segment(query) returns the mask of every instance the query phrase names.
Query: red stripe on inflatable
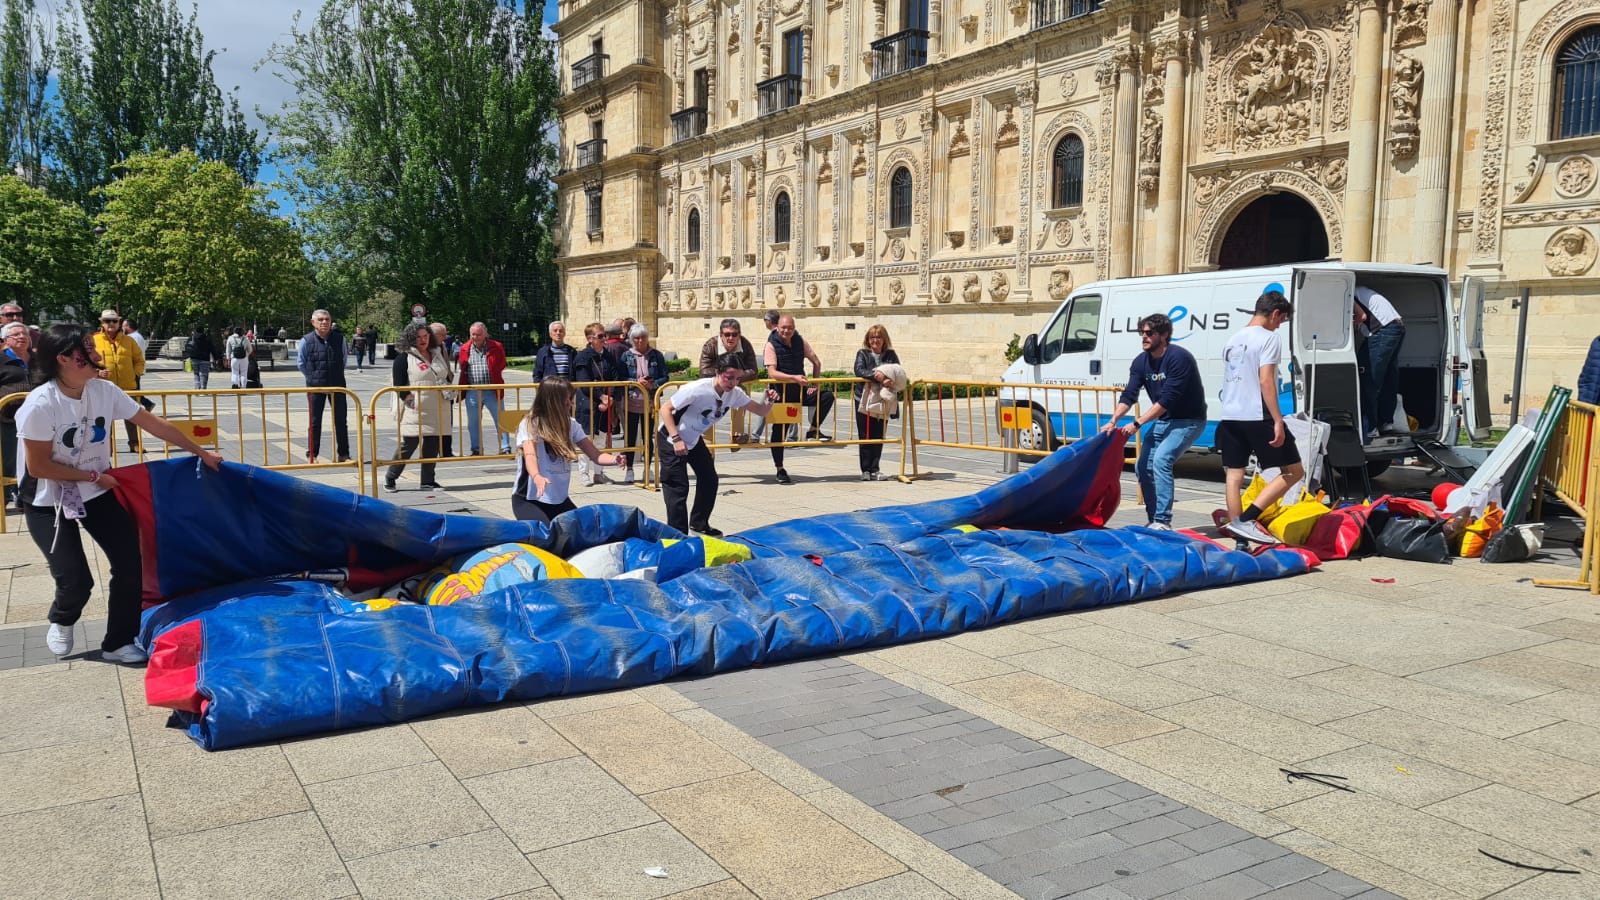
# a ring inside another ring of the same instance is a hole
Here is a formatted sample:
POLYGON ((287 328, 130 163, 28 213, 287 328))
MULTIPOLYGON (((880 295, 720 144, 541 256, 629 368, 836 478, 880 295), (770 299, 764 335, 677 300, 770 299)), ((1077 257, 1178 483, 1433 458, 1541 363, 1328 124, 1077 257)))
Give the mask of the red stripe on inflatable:
POLYGON ((150 654, 146 674, 146 696, 148 705, 195 713, 202 712, 204 700, 197 690, 198 667, 201 657, 203 639, 202 620, 196 619, 171 629, 158 637, 150 654))
POLYGON ((142 606, 146 609, 164 602, 160 590, 153 491, 147 466, 137 464, 110 470, 119 484, 114 492, 122 506, 128 511, 138 530, 142 564, 142 606))
POLYGON ((1104 442, 1091 483, 1086 491, 1084 499, 1074 518, 1082 527, 1103 527, 1115 514, 1121 498, 1121 476, 1124 465, 1124 441, 1103 435, 1098 438, 1104 442))

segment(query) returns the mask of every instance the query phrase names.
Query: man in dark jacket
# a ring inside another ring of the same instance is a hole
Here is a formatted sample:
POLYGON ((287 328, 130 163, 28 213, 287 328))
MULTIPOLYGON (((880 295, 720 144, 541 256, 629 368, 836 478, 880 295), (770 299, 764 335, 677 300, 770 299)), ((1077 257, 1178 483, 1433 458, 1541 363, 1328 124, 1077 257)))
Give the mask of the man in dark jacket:
MULTIPOLYGON (((32 353, 30 346, 31 336, 28 326, 14 318, 0 325, 0 400, 14 393, 25 393, 31 389, 30 368, 32 353)), ((15 479, 15 455, 17 440, 15 417, 21 406, 20 400, 0 406, 0 473, 7 479, 15 479)), ((8 505, 17 491, 16 485, 6 484, 3 501, 8 505)))
POLYGON ((1207 411, 1204 389, 1193 355, 1180 346, 1171 344, 1172 322, 1166 315, 1155 313, 1142 318, 1138 325, 1144 352, 1134 358, 1127 383, 1109 423, 1101 431, 1120 430, 1125 438, 1133 436, 1140 427, 1149 424, 1135 468, 1147 511, 1149 528, 1171 531, 1175 461, 1192 446, 1205 428, 1207 411), (1125 425, 1117 424, 1136 402, 1141 387, 1153 402, 1133 421, 1125 425))
POLYGON ((185 352, 193 377, 193 386, 195 390, 208 390, 208 382, 214 363, 220 365, 220 357, 214 343, 207 333, 203 325, 196 323, 188 339, 185 352))
POLYGON ((571 378, 573 364, 578 351, 565 343, 566 329, 564 323, 557 321, 549 326, 548 333, 550 338, 549 342, 538 350, 533 371, 533 380, 536 384, 545 378, 555 376, 571 378))
POLYGON ((1589 404, 1600 404, 1600 337, 1596 337, 1591 344, 1584 364, 1578 377, 1577 386, 1577 400, 1589 404))
MULTIPOLYGON (((342 334, 333 327, 331 316, 326 310, 318 309, 311 316, 313 331, 300 340, 297 367, 305 378, 307 387, 346 387, 345 362, 347 351, 342 334)), ((320 443, 322 415, 330 394, 323 392, 310 392, 309 397, 310 411, 308 463, 316 464, 320 443)), ((341 393, 333 393, 334 431, 338 463, 350 460, 348 434, 346 397, 341 393)))

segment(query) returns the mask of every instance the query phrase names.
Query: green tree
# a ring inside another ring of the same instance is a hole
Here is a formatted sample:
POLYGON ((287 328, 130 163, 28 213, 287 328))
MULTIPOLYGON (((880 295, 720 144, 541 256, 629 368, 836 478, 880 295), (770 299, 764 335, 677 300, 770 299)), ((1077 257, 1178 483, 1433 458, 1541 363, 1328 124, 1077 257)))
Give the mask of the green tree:
POLYGON ((82 309, 88 300, 91 249, 91 226, 82 209, 47 197, 46 193, 15 176, 4 175, 0 177, 0 302, 18 302, 27 307, 36 322, 66 316, 74 309, 82 309))
POLYGON ((46 102, 52 55, 47 33, 35 16, 35 0, 5 0, 0 19, 0 160, 6 171, 24 173, 34 186, 42 186, 45 136, 48 109, 46 102))
POLYGON ((124 313, 141 315, 148 333, 170 333, 174 325, 202 320, 217 323, 227 319, 270 322, 302 321, 309 317, 313 287, 300 236, 288 221, 276 215, 262 188, 244 183, 236 172, 222 163, 204 161, 191 151, 136 154, 120 167, 121 178, 98 191, 105 208, 95 221, 105 229, 99 243, 111 281, 107 293, 124 313))
POLYGON ((542 4, 502 0, 329 0, 306 28, 297 18, 288 41, 268 54, 295 96, 285 111, 267 120, 282 139, 280 161, 290 176, 287 186, 318 254, 368 297, 387 289, 428 304, 430 313, 460 333, 474 319, 493 319, 496 277, 509 269, 553 268, 553 245, 548 234, 557 204, 551 179, 557 164, 554 103, 558 90, 553 45, 541 36, 542 4))
POLYGON ((204 160, 224 162, 247 183, 254 181, 260 165, 260 146, 255 131, 247 126, 236 97, 225 97, 215 83, 212 68, 215 52, 206 50, 193 13, 182 15, 175 0, 66 0, 58 22, 55 51, 58 99, 45 145, 54 193, 95 213, 100 205, 96 190, 112 181, 114 167, 133 154, 145 151, 190 149, 204 160))

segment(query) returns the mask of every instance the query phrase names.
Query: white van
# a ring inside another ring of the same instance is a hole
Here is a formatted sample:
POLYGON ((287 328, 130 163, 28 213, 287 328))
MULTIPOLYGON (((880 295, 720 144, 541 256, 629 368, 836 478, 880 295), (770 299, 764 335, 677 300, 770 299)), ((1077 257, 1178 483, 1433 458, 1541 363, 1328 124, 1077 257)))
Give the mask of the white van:
MULTIPOLYGON (((1142 351, 1136 323, 1149 313, 1165 313, 1174 323, 1172 342, 1194 354, 1206 389, 1210 421, 1194 449, 1214 449, 1222 380, 1222 349, 1230 336, 1248 325, 1256 299, 1267 290, 1279 290, 1293 302, 1292 321, 1278 332, 1285 351, 1279 402, 1286 415, 1312 403, 1330 419, 1342 411, 1352 416, 1357 432, 1361 423, 1353 313, 1355 287, 1366 285, 1390 300, 1407 325, 1398 359, 1402 409, 1418 423, 1412 435, 1387 435, 1364 443, 1368 459, 1379 461, 1454 445, 1461 418, 1474 441, 1489 436, 1487 373, 1482 347, 1482 284, 1478 279, 1465 278, 1458 298, 1453 296, 1446 271, 1436 267, 1371 263, 1319 262, 1095 282, 1078 288, 1060 305, 1041 334, 1027 336, 1022 355, 1001 378, 1008 384, 1124 387, 1132 359, 1142 351)), ((1110 408, 1093 417, 1048 407, 1066 402, 1060 392, 1002 388, 1000 405, 1032 406, 1032 431, 1022 433, 1021 446, 1043 449, 1090 434, 1109 421, 1110 408)))

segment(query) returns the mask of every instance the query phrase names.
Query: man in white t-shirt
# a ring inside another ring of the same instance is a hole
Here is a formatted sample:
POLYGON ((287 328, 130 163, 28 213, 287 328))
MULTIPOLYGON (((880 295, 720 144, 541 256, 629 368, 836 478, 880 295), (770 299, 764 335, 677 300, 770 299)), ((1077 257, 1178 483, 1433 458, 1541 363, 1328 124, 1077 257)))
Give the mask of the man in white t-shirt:
POLYGON ((1291 318, 1291 305, 1281 292, 1269 290, 1257 300, 1254 315, 1245 329, 1231 337, 1225 347, 1221 421, 1216 432, 1225 470, 1225 499, 1230 519, 1222 529, 1242 541, 1275 544, 1280 542, 1257 521, 1258 515, 1286 493, 1304 474, 1295 440, 1286 427, 1278 399, 1278 367, 1283 352, 1277 330, 1291 318), (1269 483, 1248 508, 1241 509, 1245 470, 1253 453, 1260 469, 1279 468, 1281 473, 1269 483))
POLYGON ((711 452, 700 439, 702 435, 712 431, 723 416, 733 409, 746 409, 760 416, 767 416, 777 392, 768 389, 765 402, 756 401, 738 387, 745 370, 738 354, 724 353, 716 359, 717 374, 691 383, 663 399, 659 412, 662 425, 655 438, 661 462, 661 483, 669 525, 683 533, 692 532, 711 537, 720 537, 723 533, 709 524, 709 517, 715 504, 718 478, 711 452), (692 513, 687 508, 689 469, 693 469, 697 483, 692 513))
POLYGON ((1364 437, 1370 439, 1378 433, 1404 433, 1409 430, 1397 428, 1394 422, 1399 396, 1398 376, 1399 362, 1398 355, 1405 337, 1405 326, 1402 318, 1391 302, 1371 288, 1358 285, 1355 290, 1354 318, 1358 333, 1366 336, 1361 351, 1365 358, 1365 370, 1359 382, 1364 437))

